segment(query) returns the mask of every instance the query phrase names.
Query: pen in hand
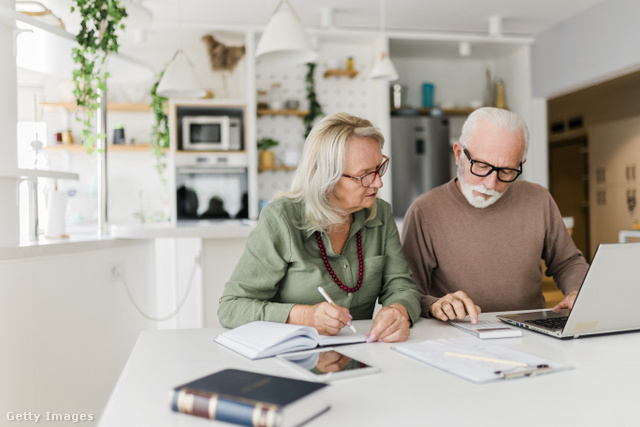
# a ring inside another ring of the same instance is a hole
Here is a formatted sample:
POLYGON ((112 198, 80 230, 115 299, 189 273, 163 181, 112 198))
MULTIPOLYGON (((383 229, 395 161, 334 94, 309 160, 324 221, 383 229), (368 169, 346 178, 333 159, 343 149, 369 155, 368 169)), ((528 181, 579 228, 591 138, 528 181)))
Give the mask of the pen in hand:
MULTIPOLYGON (((331 298, 321 286, 317 286, 319 291, 328 303, 329 303, 335 307, 338 307, 331 298)), ((349 325, 350 329, 355 333, 358 333, 353 325, 349 325)))

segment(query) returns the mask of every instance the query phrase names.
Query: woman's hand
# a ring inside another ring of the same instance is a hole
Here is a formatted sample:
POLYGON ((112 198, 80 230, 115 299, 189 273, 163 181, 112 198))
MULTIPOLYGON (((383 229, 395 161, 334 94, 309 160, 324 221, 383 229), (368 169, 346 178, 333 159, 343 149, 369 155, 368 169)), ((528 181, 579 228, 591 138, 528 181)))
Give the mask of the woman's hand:
POLYGON ((319 359, 315 367, 322 372, 328 373, 329 372, 337 372, 342 370, 352 359, 342 354, 335 351, 328 351, 324 352, 319 352, 319 359))
POLYGON ((404 306, 396 303, 381 309, 374 319, 373 325, 370 331, 367 335, 367 342, 379 341, 388 342, 399 342, 407 340, 410 334, 410 321, 408 313, 404 306))
POLYGON ((287 320, 287 323, 309 326, 316 328, 321 335, 336 335, 343 327, 351 325, 351 316, 348 309, 341 307, 337 307, 326 302, 323 302, 312 306, 306 305, 294 305, 287 320))

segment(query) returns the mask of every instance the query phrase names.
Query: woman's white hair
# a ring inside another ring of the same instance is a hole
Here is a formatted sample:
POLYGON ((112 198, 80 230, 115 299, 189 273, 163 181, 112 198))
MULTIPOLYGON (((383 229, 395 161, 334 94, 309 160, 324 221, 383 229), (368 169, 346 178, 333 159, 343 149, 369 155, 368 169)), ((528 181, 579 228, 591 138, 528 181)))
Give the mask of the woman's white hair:
POLYGON ((514 132, 522 131, 525 142, 525 147, 522 162, 526 160, 529 144, 530 134, 527 126, 524 120, 516 114, 507 110, 489 107, 484 107, 476 110, 469 115, 463 126, 459 142, 465 147, 467 147, 480 122, 487 122, 501 128, 514 132))
MULTIPOLYGON (((382 150, 384 143, 384 138, 380 130, 373 126, 370 121, 345 113, 335 113, 324 118, 314 126, 306 140, 299 165, 293 176, 289 190, 275 197, 287 197, 293 200, 305 202, 305 219, 303 223, 297 225, 300 229, 327 231, 333 226, 341 223, 344 212, 334 206, 330 203, 329 196, 337 183, 342 177, 346 162, 346 156, 350 141, 354 138, 369 138, 375 140, 382 150)), ((369 211, 369 220, 376 216, 375 204, 369 211)))

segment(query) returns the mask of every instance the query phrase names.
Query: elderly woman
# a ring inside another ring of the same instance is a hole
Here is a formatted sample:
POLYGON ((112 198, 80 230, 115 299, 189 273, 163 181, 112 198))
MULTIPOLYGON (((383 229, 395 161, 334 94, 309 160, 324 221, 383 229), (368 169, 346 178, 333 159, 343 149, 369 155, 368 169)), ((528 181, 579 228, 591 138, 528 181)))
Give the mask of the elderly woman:
POLYGON ((378 311, 366 341, 396 342, 408 339, 410 325, 420 316, 420 300, 416 285, 403 255, 398 233, 389 204, 376 197, 390 160, 382 155, 383 135, 369 121, 343 113, 326 116, 315 126, 306 141, 300 164, 292 179, 289 191, 263 209, 256 229, 250 234, 245 250, 225 288, 218 312, 220 323, 225 327, 235 327, 256 320, 262 320, 312 326, 322 334, 333 335, 351 324, 351 320, 372 318, 377 299, 383 307, 378 311), (327 292, 336 305, 328 304, 318 290, 319 285, 327 292))

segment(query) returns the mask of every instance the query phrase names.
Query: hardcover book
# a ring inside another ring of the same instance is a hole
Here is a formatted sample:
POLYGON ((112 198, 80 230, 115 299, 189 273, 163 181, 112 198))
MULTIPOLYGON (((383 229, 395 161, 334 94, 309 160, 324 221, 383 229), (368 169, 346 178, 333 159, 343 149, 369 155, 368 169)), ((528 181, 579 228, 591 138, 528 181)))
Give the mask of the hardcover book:
POLYGON ((173 411, 245 426, 276 427, 299 426, 329 409, 326 393, 326 384, 281 377, 234 369, 226 369, 177 387, 170 391, 170 406, 173 411))
POLYGON ((221 334, 214 341, 233 350, 250 359, 256 359, 274 356, 283 353, 311 349, 321 346, 329 346, 354 343, 365 342, 367 337, 363 334, 356 334, 345 328, 334 336, 320 335, 314 327, 264 321, 254 321, 221 334))

